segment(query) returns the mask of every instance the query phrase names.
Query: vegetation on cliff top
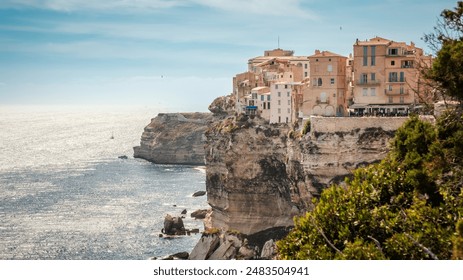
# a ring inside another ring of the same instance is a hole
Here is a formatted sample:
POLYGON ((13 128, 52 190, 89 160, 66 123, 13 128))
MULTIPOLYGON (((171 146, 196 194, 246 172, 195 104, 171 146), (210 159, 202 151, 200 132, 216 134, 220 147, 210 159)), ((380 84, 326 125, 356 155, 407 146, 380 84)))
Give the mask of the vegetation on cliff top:
MULTIPOLYGON (((417 117, 412 117, 396 132, 391 151, 385 159, 377 164, 356 170, 345 186, 333 186, 325 190, 315 204, 314 210, 295 220, 295 228, 283 239, 277 243, 280 258, 287 259, 463 259, 463 120, 461 106, 453 111, 445 114, 437 120, 435 125, 422 121, 417 117)), ((445 9, 442 13, 443 23, 435 29, 435 34, 426 35, 425 40, 439 46, 437 57, 428 73, 428 77, 434 80, 442 93, 446 96, 459 101, 463 101, 463 2, 460 1, 454 11, 445 9)))
POLYGON ((452 114, 447 114, 434 126, 415 117, 411 118, 403 127, 398 130, 393 142, 393 149, 385 159, 380 163, 356 170, 352 179, 347 182, 347 187, 333 186, 323 192, 313 211, 295 220, 295 229, 285 238, 277 243, 281 259, 446 259, 462 257, 463 209, 463 194, 461 190, 463 183, 463 119, 452 114))

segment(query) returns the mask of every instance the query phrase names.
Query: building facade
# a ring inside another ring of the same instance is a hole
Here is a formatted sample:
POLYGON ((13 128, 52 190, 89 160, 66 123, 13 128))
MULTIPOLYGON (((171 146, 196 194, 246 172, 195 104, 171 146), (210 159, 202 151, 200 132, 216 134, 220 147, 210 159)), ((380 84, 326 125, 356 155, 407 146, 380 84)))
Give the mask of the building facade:
POLYGON ((420 102, 417 95, 420 90, 420 71, 416 68, 425 61, 430 60, 430 57, 424 56, 422 49, 415 46, 413 42, 409 45, 403 42, 397 42, 379 37, 376 37, 369 40, 363 41, 357 40, 353 47, 354 51, 354 92, 353 105, 350 107, 355 114, 368 115, 398 115, 407 114, 410 107, 420 102))
POLYGON ((302 110, 305 117, 312 115, 331 116, 342 116, 346 115, 347 109, 347 99, 346 93, 348 92, 347 73, 347 57, 342 56, 328 51, 322 51, 316 50, 314 55, 310 56, 310 83, 308 87, 303 90, 303 101, 302 110))

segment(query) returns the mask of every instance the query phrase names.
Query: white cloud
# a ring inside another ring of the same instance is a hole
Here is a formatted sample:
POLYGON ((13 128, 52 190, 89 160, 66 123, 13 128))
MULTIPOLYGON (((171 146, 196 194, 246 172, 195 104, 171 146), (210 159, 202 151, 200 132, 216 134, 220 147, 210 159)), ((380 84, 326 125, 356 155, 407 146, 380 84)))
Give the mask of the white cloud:
POLYGON ((234 13, 241 13, 276 16, 277 15, 285 15, 310 19, 314 19, 318 18, 314 13, 301 7, 302 0, 201 0, 100 0, 96 1, 80 0, 3 0, 0 4, 0 8, 14 8, 29 7, 54 10, 59 11, 93 10, 102 11, 142 11, 163 9, 184 6, 198 5, 212 8, 234 13))
POLYGON ((185 1, 179 0, 101 0, 96 1, 80 0, 5 0, 0 3, 0 8, 16 8, 29 7, 47 9, 59 11, 91 10, 119 10, 117 9, 126 10, 135 10, 158 9, 169 8, 185 4, 185 1))
POLYGON ((286 1, 276 0, 227 0, 220 1, 214 0, 190 0, 201 5, 226 11, 250 14, 267 15, 273 16, 278 15, 285 15, 291 17, 298 17, 310 19, 314 19, 319 18, 314 13, 301 7, 301 0, 284 0, 286 1))

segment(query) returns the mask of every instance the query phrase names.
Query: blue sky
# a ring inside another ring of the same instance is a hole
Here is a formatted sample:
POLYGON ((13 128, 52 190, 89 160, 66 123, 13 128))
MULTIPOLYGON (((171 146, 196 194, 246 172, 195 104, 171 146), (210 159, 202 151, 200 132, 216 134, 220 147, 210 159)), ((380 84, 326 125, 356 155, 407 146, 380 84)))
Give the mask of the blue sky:
POLYGON ((456 0, 385 0, 379 1, 363 0, 133 0, 0 0, 0 104, 41 105, 141 105, 161 107, 171 111, 206 111, 208 105, 214 98, 231 92, 232 78, 235 74, 246 71, 248 59, 263 54, 264 50, 277 48, 279 36, 281 48, 294 50, 296 55, 312 55, 315 49, 326 50, 348 56, 357 37, 362 40, 378 36, 398 41, 414 42, 428 51, 422 39, 423 34, 431 32, 442 9, 456 7, 456 0))

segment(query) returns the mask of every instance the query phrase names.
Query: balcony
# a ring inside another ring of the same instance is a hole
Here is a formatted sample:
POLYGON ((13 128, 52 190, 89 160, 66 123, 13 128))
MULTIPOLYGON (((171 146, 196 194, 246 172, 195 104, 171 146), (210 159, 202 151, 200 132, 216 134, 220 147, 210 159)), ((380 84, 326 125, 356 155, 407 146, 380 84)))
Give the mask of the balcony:
POLYGON ((385 95, 390 96, 405 96, 410 94, 409 91, 409 89, 397 89, 389 90, 385 89, 384 91, 385 95))
POLYGON ((368 80, 360 79, 356 81, 356 85, 360 85, 371 86, 380 85, 381 83, 382 82, 378 79, 374 80, 368 80))
POLYGON ((402 78, 389 78, 387 82, 388 83, 406 83, 406 78, 404 77, 402 78))

